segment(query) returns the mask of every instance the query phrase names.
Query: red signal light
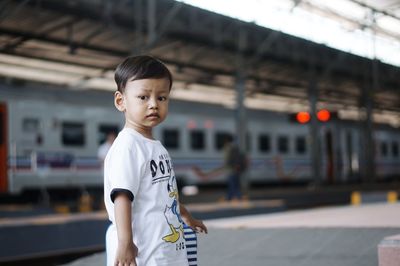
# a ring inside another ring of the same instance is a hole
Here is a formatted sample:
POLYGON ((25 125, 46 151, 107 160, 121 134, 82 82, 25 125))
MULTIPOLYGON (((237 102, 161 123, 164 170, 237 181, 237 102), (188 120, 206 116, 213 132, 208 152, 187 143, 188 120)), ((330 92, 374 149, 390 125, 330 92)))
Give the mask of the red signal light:
POLYGON ((328 110, 324 109, 323 109, 319 111, 318 111, 317 115, 317 119, 322 122, 326 122, 330 120, 331 116, 331 114, 328 110))
POLYGON ((311 118, 309 113, 307 112, 298 112, 296 115, 296 119, 298 123, 304 124, 310 121, 310 117, 311 118))
POLYGON ((187 123, 187 125, 186 125, 188 129, 193 129, 197 128, 197 123, 193 120, 188 120, 187 123))
POLYGON ((206 120, 204 123, 204 127, 208 129, 210 129, 214 128, 214 122, 211 120, 206 120))

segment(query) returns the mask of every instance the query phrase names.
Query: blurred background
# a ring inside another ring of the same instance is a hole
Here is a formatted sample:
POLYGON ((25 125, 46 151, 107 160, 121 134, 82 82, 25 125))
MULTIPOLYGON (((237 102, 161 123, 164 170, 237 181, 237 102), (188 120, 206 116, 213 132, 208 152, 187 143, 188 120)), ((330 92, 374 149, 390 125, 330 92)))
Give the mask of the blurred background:
MULTIPOLYGON (((64 219, 75 213, 92 213, 89 224, 83 217, 77 220, 94 235, 57 244, 50 238, 46 247, 32 249, 34 240, 43 235, 39 232, 27 233, 24 247, 15 239, 17 249, 11 244, 12 235, 0 237, 3 251, 1 262, 52 265, 47 258, 66 255, 75 257, 104 249, 103 231, 107 224, 103 209, 102 154, 107 151, 107 139, 112 143, 110 133, 117 134, 124 126, 123 116, 113 106, 113 93, 116 89, 113 78, 115 66, 129 55, 150 54, 164 61, 174 76, 169 115, 166 121, 154 129, 154 134, 170 152, 181 191, 181 201, 189 204, 208 203, 211 208, 191 208, 203 219, 328 205, 347 204, 361 196, 354 191, 374 193, 374 200, 390 190, 396 202, 400 173, 400 2, 396 0, 342 0, 332 1, 310 0, 216 0, 212 1, 132 0, 1 0, 0 5, 0 220, 4 231, 21 232, 22 228, 14 228, 15 220, 62 213, 64 219), (243 196, 234 203, 256 200, 276 201, 239 210, 224 206, 223 211, 216 206, 226 201, 227 172, 214 170, 226 165, 225 142, 230 137, 246 159, 247 167, 240 175, 240 189, 243 196)), ((57 227, 61 238, 69 229, 57 227)), ((32 221, 19 220, 25 227, 30 228, 32 221)), ((52 221, 50 226, 62 226, 52 221)))

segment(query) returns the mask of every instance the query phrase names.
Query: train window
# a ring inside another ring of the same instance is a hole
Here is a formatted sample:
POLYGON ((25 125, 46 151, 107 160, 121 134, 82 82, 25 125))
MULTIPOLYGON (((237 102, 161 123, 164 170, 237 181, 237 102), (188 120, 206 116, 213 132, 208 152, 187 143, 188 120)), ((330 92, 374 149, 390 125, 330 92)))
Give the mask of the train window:
POLYGON ((75 122, 63 122, 62 125, 62 141, 63 145, 68 146, 84 146, 85 144, 85 138, 84 125, 83 123, 75 122))
POLYGON ((98 144, 101 144, 105 142, 107 137, 108 133, 112 132, 116 134, 117 135, 119 131, 119 127, 118 125, 108 124, 99 124, 98 129, 98 144))
POLYGON ((261 134, 260 136, 259 134, 258 143, 259 151, 265 153, 270 152, 271 146, 270 140, 270 136, 265 134, 261 134))
POLYGON ((223 149, 224 145, 226 140, 233 140, 233 135, 231 133, 225 132, 216 132, 215 137, 215 148, 216 150, 220 150, 223 149))
POLYGON ((179 131, 176 129, 164 129, 163 132, 163 142, 166 148, 174 149, 178 149, 179 147, 179 131))
POLYGON ((386 142, 381 142, 381 153, 382 157, 387 157, 388 153, 388 146, 386 142))
POLYGON ((193 150, 204 150, 205 146, 205 135, 204 131, 198 130, 191 130, 190 133, 190 145, 193 150))
POLYGON ((300 136, 296 137, 296 150, 297 154, 305 154, 306 152, 306 138, 303 136, 300 136))
POLYGON ((392 142, 392 156, 397 158, 399 155, 399 147, 397 142, 392 142))
POLYGON ((34 133, 38 132, 39 130, 39 120, 35 118, 24 118, 22 121, 22 128, 23 132, 34 133))
POLYGON ((278 151, 281 153, 288 153, 289 149, 289 140, 287 136, 279 136, 278 139, 278 151))

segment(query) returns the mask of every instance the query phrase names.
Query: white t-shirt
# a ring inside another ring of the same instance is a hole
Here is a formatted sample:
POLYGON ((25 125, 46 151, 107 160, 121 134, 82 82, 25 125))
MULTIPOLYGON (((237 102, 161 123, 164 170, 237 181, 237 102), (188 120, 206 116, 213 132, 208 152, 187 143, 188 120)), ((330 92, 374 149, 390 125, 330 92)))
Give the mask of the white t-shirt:
POLYGON ((118 241, 115 223, 113 199, 116 191, 126 191, 132 197, 132 216, 133 240, 138 248, 138 256, 136 260, 138 266, 159 266, 163 265, 188 266, 182 222, 180 215, 176 180, 170 157, 167 151, 159 141, 146 138, 131 128, 124 128, 118 135, 106 156, 104 168, 104 194, 105 204, 111 224, 106 234, 107 265, 114 265, 114 262, 118 241))

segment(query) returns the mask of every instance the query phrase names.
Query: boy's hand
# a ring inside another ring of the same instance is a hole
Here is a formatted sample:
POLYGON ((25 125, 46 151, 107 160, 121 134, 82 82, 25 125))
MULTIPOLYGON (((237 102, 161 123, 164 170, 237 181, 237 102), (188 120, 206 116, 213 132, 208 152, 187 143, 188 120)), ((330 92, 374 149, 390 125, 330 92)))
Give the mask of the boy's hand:
POLYGON ((194 219, 193 217, 190 217, 190 219, 187 219, 186 224, 190 227, 197 233, 208 233, 208 229, 207 228, 201 220, 194 219))
POLYGON ((208 233, 208 229, 207 228, 201 220, 198 220, 192 217, 190 213, 183 204, 179 203, 180 210, 183 221, 197 233, 208 233))
POLYGON ((138 253, 138 250, 136 246, 130 241, 130 243, 119 243, 118 246, 116 257, 114 265, 117 266, 137 266, 136 262, 136 258, 138 253))

